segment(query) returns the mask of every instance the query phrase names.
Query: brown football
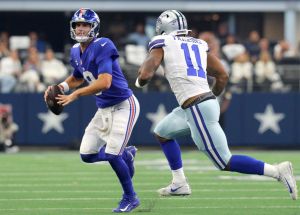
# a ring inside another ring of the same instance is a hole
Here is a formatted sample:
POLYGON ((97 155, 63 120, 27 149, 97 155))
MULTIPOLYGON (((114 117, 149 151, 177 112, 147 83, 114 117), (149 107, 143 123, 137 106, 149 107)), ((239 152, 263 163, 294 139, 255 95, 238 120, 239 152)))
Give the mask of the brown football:
POLYGON ((49 89, 48 96, 46 98, 46 102, 48 109, 50 109, 54 114, 59 115, 63 110, 63 106, 57 103, 57 99, 56 101, 55 97, 60 94, 64 94, 60 87, 57 85, 52 85, 50 91, 49 89))

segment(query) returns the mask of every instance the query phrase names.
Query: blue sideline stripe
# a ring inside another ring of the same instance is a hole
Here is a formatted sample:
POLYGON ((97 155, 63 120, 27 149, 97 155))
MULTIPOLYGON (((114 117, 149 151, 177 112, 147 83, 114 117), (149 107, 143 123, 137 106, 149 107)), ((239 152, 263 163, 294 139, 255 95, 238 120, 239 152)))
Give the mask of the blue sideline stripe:
POLYGON ((216 148, 215 147, 209 132, 206 125, 202 115, 198 106, 199 105, 195 105, 196 108, 202 122, 202 124, 206 132, 210 142, 215 153, 221 162, 224 166, 225 167, 226 167, 226 163, 223 161, 216 148))
POLYGON ((192 108, 194 107, 190 107, 190 109, 194 119, 194 121, 199 132, 202 139, 204 143, 204 145, 208 154, 209 154, 211 158, 214 162, 219 168, 219 169, 223 169, 222 168, 218 162, 214 159, 214 157, 209 150, 205 139, 203 134, 201 130, 195 114, 193 109, 192 108))

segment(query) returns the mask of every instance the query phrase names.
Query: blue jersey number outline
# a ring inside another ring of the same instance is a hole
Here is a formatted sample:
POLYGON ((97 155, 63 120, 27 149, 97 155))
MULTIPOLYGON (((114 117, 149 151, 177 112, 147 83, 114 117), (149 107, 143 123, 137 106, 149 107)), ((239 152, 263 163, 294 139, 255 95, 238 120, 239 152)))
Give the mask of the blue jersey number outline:
POLYGON ((193 44, 191 47, 192 50, 197 63, 196 67, 192 62, 191 59, 190 51, 189 47, 187 43, 182 43, 181 45, 181 49, 183 50, 185 58, 186 63, 188 68, 187 69, 187 76, 197 76, 202 78, 206 78, 206 76, 205 72, 202 67, 201 59, 198 45, 197 44, 193 44), (198 70, 195 68, 199 68, 198 70))

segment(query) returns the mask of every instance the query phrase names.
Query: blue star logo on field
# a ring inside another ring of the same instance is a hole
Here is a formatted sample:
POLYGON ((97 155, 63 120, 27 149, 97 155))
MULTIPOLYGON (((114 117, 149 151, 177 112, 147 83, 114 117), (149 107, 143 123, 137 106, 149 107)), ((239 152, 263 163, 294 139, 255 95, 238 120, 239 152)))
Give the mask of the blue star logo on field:
POLYGON ((53 129, 54 130, 61 134, 64 133, 63 121, 68 118, 69 114, 67 113, 61 113, 60 115, 56 115, 49 111, 46 113, 40 113, 38 114, 38 118, 42 121, 43 121, 42 133, 47 133, 51 130, 53 129))
POLYGON ((153 131, 155 127, 159 122, 160 121, 168 114, 164 105, 163 104, 159 104, 158 107, 157 111, 154 113, 147 113, 146 115, 147 119, 148 119, 152 122, 151 131, 153 131))
POLYGON ((285 118, 285 114, 283 113, 278 113, 274 112, 274 109, 272 105, 270 104, 268 104, 265 109, 264 113, 256 113, 254 114, 254 118, 258 120, 260 123, 260 125, 258 131, 261 135, 262 134, 268 130, 270 130, 274 132, 276 134, 280 134, 281 132, 280 125, 279 127, 279 122, 285 118))

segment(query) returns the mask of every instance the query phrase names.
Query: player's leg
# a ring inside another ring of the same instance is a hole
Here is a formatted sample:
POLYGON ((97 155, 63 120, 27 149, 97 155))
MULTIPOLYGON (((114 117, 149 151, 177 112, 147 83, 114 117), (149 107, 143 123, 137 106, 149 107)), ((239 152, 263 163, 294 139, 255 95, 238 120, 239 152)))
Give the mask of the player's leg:
MULTIPOLYGON (((81 143, 80 149, 80 153, 82 161, 86 163, 91 163, 103 161, 108 161, 108 157, 107 159, 105 152, 107 138, 112 125, 111 118, 112 120, 111 112, 111 108, 104 109, 99 109, 85 130, 81 143)), ((126 147, 122 156, 125 160, 129 160, 129 161, 133 160, 137 149, 133 146, 129 146, 131 147, 126 147)), ((131 167, 132 176, 134 171, 131 167)))
POLYGON ((160 143, 162 149, 167 159, 172 172, 173 177, 172 182, 169 186, 159 189, 158 192, 161 195, 187 195, 191 194, 191 190, 187 182, 186 178, 184 174, 181 156, 180 145, 176 142, 175 138, 186 135, 190 134, 189 127, 188 127, 184 113, 180 107, 176 108, 161 121, 159 123, 154 130, 155 135, 160 143))
MULTIPOLYGON (((111 139, 115 140, 119 138, 112 138, 112 133, 116 133, 118 129, 122 130, 128 123, 128 119, 130 120, 134 119, 133 124, 135 122, 139 114, 139 107, 136 103, 137 108, 131 111, 130 108, 124 109, 126 111, 122 113, 132 117, 127 117, 126 125, 120 126, 118 120, 114 121, 117 125, 113 125, 112 121, 114 112, 119 112, 113 107, 98 110, 93 118, 87 127, 84 134, 81 145, 80 150, 81 157, 84 162, 90 163, 102 161, 108 161, 112 167, 118 177, 124 191, 124 197, 121 201, 123 205, 126 204, 125 208, 129 200, 131 201, 130 206, 126 208, 125 212, 131 210, 137 206, 139 202, 133 189, 132 183, 127 164, 124 161, 120 152, 124 140, 128 141, 128 135, 130 135, 131 131, 126 132, 124 131, 120 132, 122 136, 118 143, 111 144, 111 139), (116 152, 112 153, 113 149, 112 145, 119 145, 116 148, 116 152), (106 142, 109 146, 109 150, 110 151, 106 152, 107 147, 106 142), (114 126, 116 128, 113 132, 111 128, 114 126), (125 139, 125 134, 127 135, 125 139)), ((119 116, 114 118, 120 118, 119 116)), ((134 124, 131 125, 132 128, 134 124)))
MULTIPOLYGON (((130 146, 126 147, 127 143, 128 142, 133 128, 138 118, 140 112, 140 108, 139 103, 135 96, 133 94, 129 99, 115 106, 114 107, 114 117, 119 116, 120 120, 115 120, 114 123, 113 128, 117 128, 114 130, 116 131, 112 130, 112 134, 109 136, 118 140, 123 138, 123 141, 121 147, 120 154, 122 154, 122 157, 128 166, 131 178, 133 177, 135 169, 134 166, 134 160, 137 150, 138 149, 134 146, 130 146), (128 116, 128 114, 130 114, 128 118, 124 117, 124 116, 128 116), (122 132, 119 132, 120 127, 122 130, 122 132)), ((111 139, 116 143, 118 142, 118 141, 111 139)))
POLYGON ((285 162, 278 165, 272 165, 245 155, 231 155, 230 151, 229 151, 225 134, 218 122, 219 114, 219 106, 216 100, 209 100, 191 108, 190 109, 189 115, 192 119, 192 123, 191 126, 192 136, 199 149, 205 152, 206 155, 212 160, 216 167, 217 167, 221 170, 236 172, 247 174, 253 174, 269 176, 282 181, 288 187, 293 199, 295 199, 297 195, 296 190, 296 182, 293 175, 291 165, 289 162, 285 162))
POLYGON ((134 190, 132 182, 128 163, 121 157, 129 140, 131 133, 139 115, 140 109, 139 104, 137 100, 133 95, 130 98, 123 102, 113 107, 112 114, 113 119, 110 133, 107 139, 107 145, 105 151, 105 153, 111 157, 109 162, 116 174, 119 180, 123 190, 123 196, 120 202, 118 207, 113 210, 115 212, 129 212, 135 208, 140 204, 137 196, 134 190))
POLYGON ((88 163, 92 163, 102 161, 107 161, 107 159, 105 155, 105 148, 106 140, 102 137, 101 133, 107 131, 111 126, 111 122, 106 118, 108 118, 107 114, 103 114, 103 110, 99 109, 98 110, 86 128, 81 142, 80 149, 80 155, 83 162, 88 163))

